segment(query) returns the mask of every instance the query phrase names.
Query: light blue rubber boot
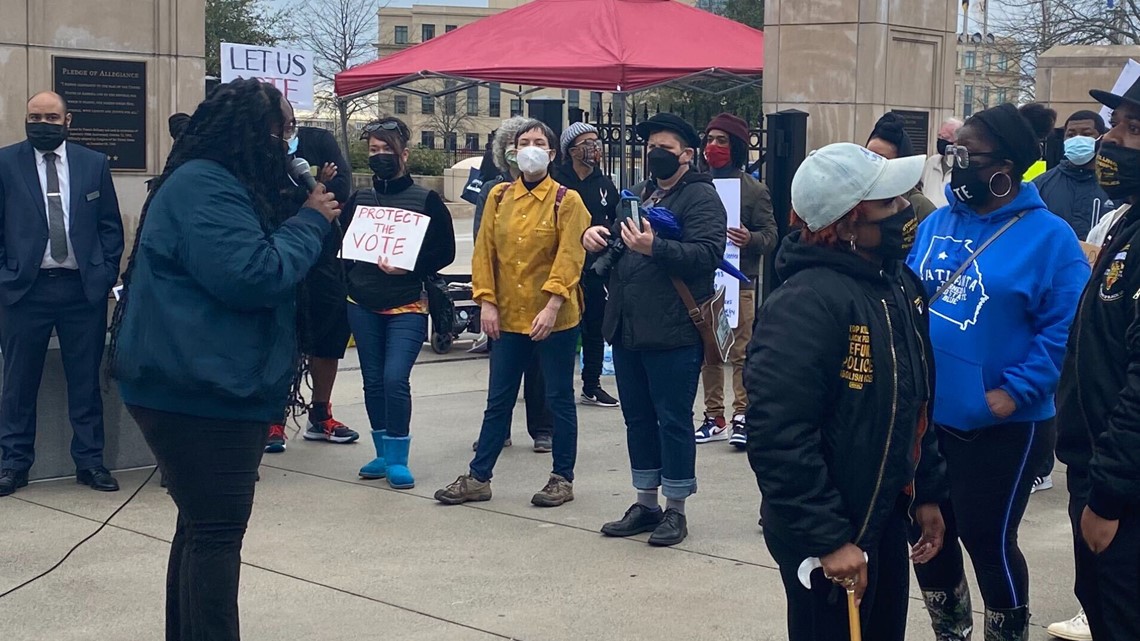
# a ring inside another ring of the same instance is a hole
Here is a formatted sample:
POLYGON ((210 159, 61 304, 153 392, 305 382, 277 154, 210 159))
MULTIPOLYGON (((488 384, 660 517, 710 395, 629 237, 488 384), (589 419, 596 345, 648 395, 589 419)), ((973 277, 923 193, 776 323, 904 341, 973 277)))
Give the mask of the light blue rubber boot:
POLYGON ((384 456, 385 450, 384 440, 386 432, 383 430, 372 430, 371 434, 377 453, 377 457, 362 467, 358 473, 360 478, 370 480, 384 479, 387 474, 387 464, 384 456))
POLYGON ((390 486, 394 489, 410 489, 415 487, 414 477, 407 466, 410 446, 411 437, 390 437, 385 434, 383 438, 385 459, 387 463, 387 476, 390 486))

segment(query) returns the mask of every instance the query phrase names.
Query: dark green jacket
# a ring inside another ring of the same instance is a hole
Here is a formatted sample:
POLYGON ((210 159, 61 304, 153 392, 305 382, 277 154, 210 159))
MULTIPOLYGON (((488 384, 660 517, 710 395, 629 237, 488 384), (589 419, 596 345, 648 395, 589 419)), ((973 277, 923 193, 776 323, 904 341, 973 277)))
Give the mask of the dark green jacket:
POLYGON ((124 403, 160 411, 223 420, 272 422, 280 419, 296 367, 296 288, 317 260, 330 225, 318 212, 305 207, 271 233, 264 230, 249 193, 220 163, 195 159, 178 168, 155 193, 142 228, 118 341, 116 372, 124 403))

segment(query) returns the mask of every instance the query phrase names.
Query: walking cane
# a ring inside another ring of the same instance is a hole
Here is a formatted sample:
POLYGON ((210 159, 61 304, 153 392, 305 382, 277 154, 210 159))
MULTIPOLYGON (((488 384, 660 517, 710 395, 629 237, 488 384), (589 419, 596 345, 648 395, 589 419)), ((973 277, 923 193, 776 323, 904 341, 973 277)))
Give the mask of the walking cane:
MULTIPOLYGON (((831 579, 846 589, 849 620, 850 641, 862 641, 860 613, 855 602, 855 587, 857 579, 852 576, 841 580, 831 579)), ((797 575, 802 585, 807 589, 811 590, 811 583, 810 574, 817 568, 823 568, 820 559, 816 557, 809 557, 802 562, 797 571, 797 575)), ((864 554, 865 560, 868 555, 864 554)))

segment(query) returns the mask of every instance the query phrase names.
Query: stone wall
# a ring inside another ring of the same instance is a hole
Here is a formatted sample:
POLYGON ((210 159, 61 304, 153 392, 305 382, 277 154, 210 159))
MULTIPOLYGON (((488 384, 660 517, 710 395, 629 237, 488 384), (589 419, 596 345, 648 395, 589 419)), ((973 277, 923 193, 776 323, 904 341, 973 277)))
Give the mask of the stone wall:
POLYGON ((205 0, 0 0, 0 97, 0 147, 24 139, 23 126, 27 96, 53 87, 53 56, 104 58, 147 62, 147 168, 145 172, 116 172, 114 177, 126 228, 128 248, 132 243, 138 214, 146 194, 145 181, 160 172, 171 146, 166 121, 172 112, 192 112, 204 95, 204 24, 205 0))
POLYGON ((1140 46, 1130 45, 1113 46, 1060 46, 1052 48, 1039 57, 1036 80, 1036 99, 1050 106, 1058 112, 1058 123, 1059 127, 1074 112, 1084 109, 1099 111, 1101 106, 1088 95, 1089 89, 1100 89, 1110 91, 1130 57, 1140 62, 1140 46))
POLYGON ((953 75, 955 67, 957 3, 944 0, 768 0, 766 4, 764 106, 770 112, 794 108, 808 112, 808 149, 839 141, 865 142, 876 120, 885 112, 894 109, 929 112, 929 140, 933 142, 940 122, 953 114, 953 75))

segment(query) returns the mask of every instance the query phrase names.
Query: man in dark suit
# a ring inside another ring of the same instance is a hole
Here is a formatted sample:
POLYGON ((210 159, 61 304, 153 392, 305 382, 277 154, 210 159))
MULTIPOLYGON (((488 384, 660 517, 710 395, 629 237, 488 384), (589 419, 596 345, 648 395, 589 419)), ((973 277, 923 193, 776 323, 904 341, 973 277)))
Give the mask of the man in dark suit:
POLYGON ((99 372, 105 345, 108 295, 118 278, 124 243, 121 217, 107 156, 66 140, 71 117, 64 99, 55 93, 45 92, 34 95, 27 104, 26 141, 0 149, 0 347, 3 353, 3 390, 0 402, 0 496, 6 496, 26 485, 34 457, 37 397, 48 345, 53 329, 58 337, 68 388, 68 411, 74 434, 70 449, 77 468, 77 481, 100 491, 117 491, 120 486, 103 465, 104 428, 99 372))
MULTIPOLYGON (((342 232, 336 223, 326 238, 323 251, 306 280, 307 295, 299 312, 304 317, 305 329, 303 336, 307 344, 300 346, 309 359, 312 388, 312 402, 303 439, 342 444, 357 442, 359 434, 334 418, 330 400, 340 361, 344 357, 350 335, 347 313, 347 290, 340 255, 342 232)), ((346 202, 352 189, 352 171, 331 132, 317 127, 297 127, 291 104, 288 110, 290 119, 286 127, 285 136, 291 158, 304 159, 319 182, 342 203, 346 202)), ((270 425, 266 445, 266 453, 280 453, 286 450, 285 421, 288 410, 284 408, 281 422, 270 425)), ((308 191, 299 186, 293 196, 298 206, 308 197, 308 191)))

